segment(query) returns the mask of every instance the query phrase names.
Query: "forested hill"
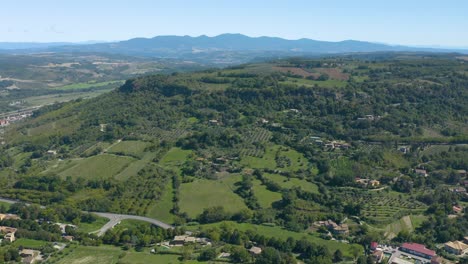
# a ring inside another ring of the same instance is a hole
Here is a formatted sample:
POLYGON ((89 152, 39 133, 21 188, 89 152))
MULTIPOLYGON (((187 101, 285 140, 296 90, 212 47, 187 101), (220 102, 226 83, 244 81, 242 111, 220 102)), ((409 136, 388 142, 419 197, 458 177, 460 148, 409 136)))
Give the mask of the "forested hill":
MULTIPOLYGON (((35 112, 32 118, 7 128, 0 154, 0 189, 2 196, 47 205, 54 203, 82 210, 133 214, 151 217, 179 226, 215 230, 220 222, 229 220, 237 231, 260 244, 286 250, 267 240, 274 232, 316 243, 328 250, 315 252, 293 249, 303 260, 321 256, 331 261, 330 253, 340 249, 349 260, 355 251, 351 245, 328 240, 327 230, 313 228, 314 222, 328 219, 349 224, 348 241, 366 246, 372 241, 414 241, 432 246, 466 236, 468 217, 448 218, 454 205, 468 206, 467 197, 452 191, 466 182, 468 130, 468 73, 467 58, 460 55, 435 55, 406 53, 332 57, 321 59, 296 58, 190 73, 145 76, 128 80, 118 89, 94 98, 46 106, 35 112), (401 217, 415 219, 413 234, 400 232, 401 217)), ((217 235, 224 242, 238 244, 242 242, 217 235)), ((332 234, 339 239, 346 239, 342 234, 332 234)), ((309 263, 331 263, 318 261, 309 263)))

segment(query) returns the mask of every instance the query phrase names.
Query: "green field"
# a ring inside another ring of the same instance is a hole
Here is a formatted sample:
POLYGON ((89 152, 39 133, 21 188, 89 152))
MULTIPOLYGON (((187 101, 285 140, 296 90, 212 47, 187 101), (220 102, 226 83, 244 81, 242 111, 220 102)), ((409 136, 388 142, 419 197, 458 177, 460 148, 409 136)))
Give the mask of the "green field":
POLYGON ((43 246, 51 242, 42 241, 24 238, 19 238, 14 242, 15 246, 21 246, 26 248, 35 249, 39 249, 43 246))
POLYGON ((144 153, 144 154, 141 159, 140 159, 129 164, 129 166, 125 167, 121 172, 117 174, 114 178, 120 180, 125 180, 135 175, 149 163, 154 159, 155 155, 154 153, 144 153))
POLYGON ((255 195, 258 200, 259 203, 262 208, 267 208, 271 207, 273 202, 278 201, 282 199, 282 197, 281 193, 269 191, 263 184, 262 186, 260 180, 254 180, 253 183, 253 190, 255 195))
POLYGON ((304 169, 304 170, 308 168, 308 162, 306 158, 300 153, 290 148, 277 145, 273 145, 266 148, 265 153, 262 157, 244 156, 241 160, 241 164, 246 166, 250 168, 267 169, 278 169, 284 171, 288 171, 292 172, 300 169, 304 169), (290 165, 286 165, 285 167, 277 167, 276 158, 277 153, 279 157, 285 158, 290 160, 290 165))
POLYGON ((162 158, 159 163, 162 166, 169 169, 173 169, 175 171, 180 174, 181 173, 180 168, 181 165, 187 160, 189 156, 192 152, 191 150, 182 150, 184 149, 174 147, 169 150, 162 158))
POLYGON ((186 212, 190 217, 194 218, 202 213, 203 209, 215 206, 222 206, 229 212, 237 212, 242 209, 247 208, 242 199, 233 192, 233 183, 238 181, 242 178, 238 175, 231 175, 223 179, 215 181, 212 180, 198 179, 190 183, 185 183, 180 186, 180 200, 179 204, 182 212, 186 212))
POLYGON ((284 176, 277 174, 270 174, 266 173, 265 172, 264 177, 273 181, 279 184, 284 188, 288 188, 289 189, 295 187, 299 187, 303 190, 315 193, 318 193, 318 187, 316 184, 303 180, 296 178, 288 178, 284 176))
POLYGON ((169 182, 161 198, 157 201, 155 205, 151 206, 148 210, 147 216, 153 218, 159 219, 165 222, 169 223, 173 223, 174 219, 174 215, 170 213, 171 210, 173 206, 173 191, 172 184, 173 183, 169 182))
POLYGON ((388 225, 385 229, 385 234, 388 239, 390 239, 398 235, 399 232, 404 231, 412 232, 421 225, 424 220, 426 220, 427 217, 423 215, 409 215, 411 216, 406 216, 388 225))
POLYGON ((102 154, 102 155, 95 156, 88 158, 76 161, 77 164, 72 167, 61 172, 59 175, 63 177, 71 176, 72 177, 82 177, 90 179, 98 178, 103 179, 114 177, 132 162, 136 159, 128 157, 115 156, 115 155, 102 154))
POLYGON ((107 150, 108 153, 121 153, 125 155, 141 157, 142 156, 145 149, 148 145, 148 143, 140 141, 122 141, 114 145, 107 150))
POLYGON ((119 256, 122 252, 120 248, 109 246, 90 247, 86 246, 80 246, 68 250, 67 248, 66 256, 54 263, 63 264, 102 264, 114 264, 118 262, 119 256))
POLYGON ((179 255, 166 255, 152 254, 146 251, 144 252, 140 252, 128 251, 125 255, 120 261, 120 263, 125 264, 147 264, 151 263, 160 264, 158 263, 165 264, 177 264, 182 263, 187 264, 204 263, 208 262, 201 262, 194 260, 183 261, 179 261, 179 255))
POLYGON ((124 81, 120 80, 118 81, 114 81, 98 82, 94 82, 92 81, 88 82, 76 83, 68 85, 57 87, 53 89, 62 90, 70 90, 81 89, 79 90, 85 89, 96 88, 105 86, 113 84, 116 86, 120 85, 124 83, 124 81))

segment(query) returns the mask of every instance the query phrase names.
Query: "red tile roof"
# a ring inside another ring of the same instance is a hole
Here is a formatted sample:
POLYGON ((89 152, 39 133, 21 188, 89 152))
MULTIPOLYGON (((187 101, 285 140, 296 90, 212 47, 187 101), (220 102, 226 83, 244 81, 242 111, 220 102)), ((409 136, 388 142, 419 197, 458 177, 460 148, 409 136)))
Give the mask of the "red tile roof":
POLYGON ((403 243, 402 247, 407 249, 410 250, 431 256, 435 256, 436 254, 436 252, 432 250, 426 248, 424 245, 415 243, 403 243))

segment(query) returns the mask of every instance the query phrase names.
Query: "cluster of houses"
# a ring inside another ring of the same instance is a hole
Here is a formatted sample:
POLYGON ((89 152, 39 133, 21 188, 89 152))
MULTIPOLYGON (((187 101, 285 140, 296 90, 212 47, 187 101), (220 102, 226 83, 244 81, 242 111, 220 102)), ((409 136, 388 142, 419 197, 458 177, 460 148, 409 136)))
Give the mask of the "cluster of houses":
POLYGON ((12 123, 16 122, 31 116, 32 114, 31 110, 26 112, 24 112, 11 115, 4 118, 0 119, 0 127, 5 127, 11 124, 12 123))
POLYGON ((320 221, 314 222, 312 228, 315 227, 315 228, 324 227, 332 233, 332 234, 337 235, 349 235, 349 228, 347 224, 341 223, 343 224, 338 224, 335 222, 331 220, 328 220, 324 221, 320 221))
MULTIPOLYGON (((370 252, 374 259, 375 263, 382 263, 386 256, 388 259, 388 264, 411 264, 415 263, 428 264, 437 264, 450 263, 445 260, 436 254, 434 250, 429 249, 424 245, 416 243, 404 243, 399 247, 396 248, 391 246, 380 245, 376 242, 372 242, 370 246, 370 252)), ((444 250, 449 253, 461 257, 468 255, 468 237, 464 237, 464 241, 452 241, 444 244, 444 250)))

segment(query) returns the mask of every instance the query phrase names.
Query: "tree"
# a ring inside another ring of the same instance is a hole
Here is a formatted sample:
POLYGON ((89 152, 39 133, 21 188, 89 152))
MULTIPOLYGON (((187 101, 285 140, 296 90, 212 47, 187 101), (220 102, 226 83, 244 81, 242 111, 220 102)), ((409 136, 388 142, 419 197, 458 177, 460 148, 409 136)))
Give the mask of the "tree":
POLYGON ((215 248, 212 248, 205 250, 201 252, 198 258, 199 261, 207 261, 215 259, 217 255, 216 249, 215 248))
POLYGON ((342 254, 341 250, 337 249, 339 250, 336 250, 333 256, 333 262, 341 262, 343 259, 343 252, 342 254))
POLYGON ((232 249, 231 260, 235 263, 246 263, 250 262, 251 258, 250 255, 246 249, 242 247, 236 247, 232 249))

